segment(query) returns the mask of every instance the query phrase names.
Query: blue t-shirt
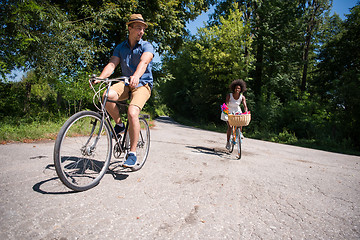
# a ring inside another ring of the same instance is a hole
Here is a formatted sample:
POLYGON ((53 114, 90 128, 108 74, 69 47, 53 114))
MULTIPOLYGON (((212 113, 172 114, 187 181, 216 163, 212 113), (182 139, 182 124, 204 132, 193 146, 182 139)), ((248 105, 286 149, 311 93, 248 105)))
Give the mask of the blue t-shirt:
MULTIPOLYGON (((135 46, 132 50, 128 41, 126 40, 118 45, 116 47, 113 53, 113 56, 119 57, 122 71, 122 75, 128 77, 132 76, 135 72, 138 65, 141 57, 144 52, 150 52, 154 55, 154 49, 152 45, 148 42, 141 39, 135 46)), ((148 84, 152 89, 153 85, 152 64, 152 60, 148 65, 143 75, 141 76, 138 87, 148 84)))

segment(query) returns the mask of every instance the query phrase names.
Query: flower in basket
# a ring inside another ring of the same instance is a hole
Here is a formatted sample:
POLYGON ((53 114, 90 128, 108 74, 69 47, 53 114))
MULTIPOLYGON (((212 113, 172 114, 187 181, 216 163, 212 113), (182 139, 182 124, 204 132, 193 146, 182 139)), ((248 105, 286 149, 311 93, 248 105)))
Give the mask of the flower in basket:
POLYGON ((225 103, 224 102, 221 106, 221 109, 223 113, 228 115, 229 113, 229 109, 225 103))

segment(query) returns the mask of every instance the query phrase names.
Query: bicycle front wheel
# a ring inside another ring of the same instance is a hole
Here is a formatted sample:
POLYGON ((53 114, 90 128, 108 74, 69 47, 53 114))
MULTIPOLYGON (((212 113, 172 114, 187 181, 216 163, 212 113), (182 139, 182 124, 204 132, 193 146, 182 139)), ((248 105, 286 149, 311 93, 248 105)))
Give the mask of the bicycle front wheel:
POLYGON ((234 148, 233 135, 231 135, 229 143, 230 143, 230 145, 229 152, 232 153, 234 148))
POLYGON ((236 140, 234 136, 236 134, 234 130, 234 127, 232 127, 231 132, 229 143, 230 145, 229 152, 232 153, 234 148, 235 142, 236 140))
POLYGON ((237 128, 236 132, 237 132, 236 136, 237 148, 237 155, 238 159, 241 159, 241 133, 240 128, 237 128))
MULTIPOLYGON (((136 156, 137 154, 137 161, 135 166, 131 168, 134 171, 140 170, 143 166, 145 163, 147 159, 150 147, 150 132, 149 127, 147 121, 143 118, 139 118, 140 126, 140 130, 139 139, 137 143, 136 156)), ((125 148, 129 149, 130 143, 129 132, 127 132, 127 134, 125 138, 126 144, 125 143, 125 148)))
POLYGON ((102 118, 100 114, 92 111, 83 111, 75 114, 67 120, 61 129, 57 137, 54 148, 54 162, 57 174, 64 185, 75 191, 85 191, 97 185, 106 172, 110 162, 112 147, 112 138, 110 128, 107 122, 101 123, 102 118))

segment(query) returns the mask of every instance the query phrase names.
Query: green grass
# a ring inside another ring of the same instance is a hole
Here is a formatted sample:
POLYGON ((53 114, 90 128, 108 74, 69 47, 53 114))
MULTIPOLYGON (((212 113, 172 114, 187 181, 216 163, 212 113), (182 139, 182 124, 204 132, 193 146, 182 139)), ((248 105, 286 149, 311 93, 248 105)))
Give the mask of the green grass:
MULTIPOLYGON (((0 143, 3 144, 10 142, 30 142, 42 140, 55 140, 60 129, 65 122, 69 118, 65 116, 66 117, 59 117, 48 120, 34 120, 27 118, 21 118, 23 119, 8 117, 0 121, 0 143)), ((154 126, 153 120, 148 119, 149 126, 150 128, 154 126)), ((144 114, 149 114, 147 113, 141 112, 144 114)))
POLYGON ((0 128, 0 143, 13 142, 28 142, 40 140, 52 140, 56 139, 57 134, 63 124, 66 120, 66 118, 62 119, 59 119, 55 121, 50 120, 44 121, 32 121, 34 122, 21 121, 18 119, 8 119, 4 122, 1 123, 0 128))

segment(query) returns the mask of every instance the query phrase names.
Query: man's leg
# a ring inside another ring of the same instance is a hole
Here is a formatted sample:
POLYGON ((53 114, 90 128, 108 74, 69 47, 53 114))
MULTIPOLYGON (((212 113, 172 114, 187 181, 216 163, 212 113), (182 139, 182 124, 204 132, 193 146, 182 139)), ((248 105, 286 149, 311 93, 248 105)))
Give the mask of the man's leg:
MULTIPOLYGON (((122 122, 120 116, 119 110, 116 104, 116 103, 111 102, 107 102, 105 108, 106 106, 106 109, 110 115, 114 120, 116 124, 118 124, 122 122)), ((113 101, 117 101, 119 98, 117 92, 111 89, 110 90, 108 95, 108 99, 113 101)))
POLYGON ((128 113, 129 129, 128 129, 130 137, 130 151, 126 160, 123 164, 124 167, 132 167, 136 165, 137 158, 136 155, 136 151, 138 140, 139 140, 140 128, 139 118, 138 117, 140 112, 140 108, 137 106, 133 105, 129 105, 128 109, 128 113))
POLYGON ((151 89, 146 85, 138 88, 132 92, 132 99, 128 108, 129 131, 130 139, 130 152, 127 159, 123 165, 123 166, 127 167, 131 167, 135 165, 137 160, 136 153, 137 145, 141 128, 139 120, 139 115, 143 106, 144 106, 146 102, 150 97, 151 93, 151 89))
MULTIPOLYGON (((129 88, 122 82, 120 82, 113 85, 112 86, 109 91, 108 98, 109 100, 116 101, 120 100, 121 101, 125 100, 129 98, 129 92, 128 94, 129 88)), ((120 116, 119 110, 116 104, 117 103, 107 102, 106 105, 106 109, 114 120, 116 124, 118 124, 122 123, 120 116)))
POLYGON ((130 152, 136 152, 136 149, 139 138, 140 130, 140 126, 139 117, 140 111, 141 111, 139 107, 134 105, 130 105, 128 109, 128 115, 130 126, 129 124, 130 143, 130 152))

